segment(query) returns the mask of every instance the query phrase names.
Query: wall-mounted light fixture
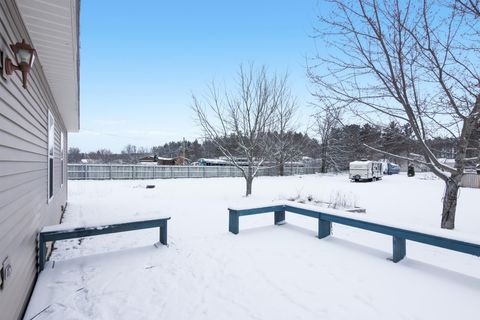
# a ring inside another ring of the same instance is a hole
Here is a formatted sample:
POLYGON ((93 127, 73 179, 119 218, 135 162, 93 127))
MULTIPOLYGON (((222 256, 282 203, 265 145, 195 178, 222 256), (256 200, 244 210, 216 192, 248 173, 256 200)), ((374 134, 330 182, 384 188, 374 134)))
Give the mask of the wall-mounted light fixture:
POLYGON ((8 58, 5 59, 5 71, 7 75, 11 75, 16 70, 20 70, 22 74, 22 79, 23 87, 27 89, 27 77, 34 62, 36 54, 36 50, 30 45, 26 43, 24 38, 21 43, 19 42, 14 45, 10 45, 10 47, 14 53, 17 65, 14 65, 10 59, 8 58))

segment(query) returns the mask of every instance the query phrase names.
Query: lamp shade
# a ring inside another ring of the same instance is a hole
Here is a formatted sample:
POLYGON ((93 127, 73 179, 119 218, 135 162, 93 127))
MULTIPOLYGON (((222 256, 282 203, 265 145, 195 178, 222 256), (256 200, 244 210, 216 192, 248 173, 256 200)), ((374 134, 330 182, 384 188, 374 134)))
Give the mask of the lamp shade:
POLYGON ((16 58, 19 64, 24 63, 26 63, 30 65, 30 61, 32 54, 33 53, 29 51, 24 49, 20 49, 16 54, 16 58))
POLYGON ((35 49, 25 42, 24 38, 20 44, 20 42, 15 44, 16 45, 10 45, 12 50, 15 55, 16 62, 19 67, 23 65, 28 65, 28 67, 32 67, 33 64, 35 59, 36 51, 35 49))

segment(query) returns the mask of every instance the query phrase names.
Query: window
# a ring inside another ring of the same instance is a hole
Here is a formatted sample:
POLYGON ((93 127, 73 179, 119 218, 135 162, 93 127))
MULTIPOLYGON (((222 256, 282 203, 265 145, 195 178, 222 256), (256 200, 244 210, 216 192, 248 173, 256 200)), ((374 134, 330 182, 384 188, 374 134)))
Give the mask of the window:
POLYGON ((54 143, 55 139, 54 138, 55 131, 54 126, 54 119, 52 115, 49 110, 48 115, 48 197, 49 201, 53 196, 54 186, 54 147, 54 143))
POLYGON ((64 134, 62 130, 60 138, 60 152, 61 170, 61 185, 63 188, 64 180, 64 173, 65 169, 64 160, 65 151, 64 146, 64 134))

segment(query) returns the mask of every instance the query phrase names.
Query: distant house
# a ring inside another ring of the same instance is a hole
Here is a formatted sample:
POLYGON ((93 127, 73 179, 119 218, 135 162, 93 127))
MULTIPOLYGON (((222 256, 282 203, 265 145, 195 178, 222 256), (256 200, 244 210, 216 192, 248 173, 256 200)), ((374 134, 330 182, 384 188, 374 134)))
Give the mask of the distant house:
POLYGON ((157 165, 157 156, 155 155, 153 156, 146 156, 139 159, 139 164, 144 165, 157 165))
POLYGON ((176 158, 169 158, 157 157, 157 161, 158 165, 176 165, 176 158))
POLYGON ((139 159, 139 162, 156 162, 157 156, 155 155, 153 156, 146 156, 139 159))
POLYGON ((58 224, 67 201, 67 189, 66 168, 67 133, 79 131, 79 0, 46 1, 42 0, 1 0, 0 6, 0 154, 0 318, 7 320, 21 318, 36 280, 37 273, 36 258, 36 240, 39 231, 46 225, 58 224), (36 57, 23 85, 21 71, 14 71, 8 76, 5 69, 7 57, 13 64, 18 65, 11 46, 23 41, 36 49, 36 57))
POLYGON ((152 156, 146 156, 142 158, 139 159, 139 163, 143 165, 184 165, 188 164, 189 160, 188 159, 181 156, 178 156, 175 158, 158 157, 156 155, 152 156))

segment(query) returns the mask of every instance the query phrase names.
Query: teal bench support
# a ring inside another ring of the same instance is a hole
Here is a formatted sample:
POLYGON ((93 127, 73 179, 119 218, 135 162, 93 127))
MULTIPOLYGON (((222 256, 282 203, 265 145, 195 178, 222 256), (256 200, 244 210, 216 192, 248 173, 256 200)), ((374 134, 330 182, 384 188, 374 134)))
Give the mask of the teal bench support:
POLYGON ((80 238, 91 236, 138 230, 158 227, 160 233, 159 238, 159 242, 164 245, 167 245, 167 224, 170 217, 164 217, 155 219, 143 220, 121 223, 73 228, 58 229, 58 228, 51 230, 47 227, 38 234, 38 272, 43 271, 46 260, 46 243, 53 241, 80 238))
POLYGON ((329 221, 323 220, 319 218, 318 221, 318 238, 321 239, 326 237, 330 235, 331 233, 331 222, 329 221))
POLYGON ((391 260, 396 263, 402 260, 406 255, 406 240, 413 241, 476 256, 480 256, 480 244, 467 242, 446 237, 409 230, 353 218, 321 212, 320 210, 308 209, 288 204, 253 208, 247 209, 229 209, 230 215, 229 231, 235 234, 239 234, 239 216, 274 212, 275 216, 274 221, 276 225, 285 220, 285 212, 298 214, 318 219, 318 238, 323 239, 331 234, 332 223, 336 223, 366 230, 392 236, 393 246, 393 254, 391 260))
POLYGON ((243 210, 235 209, 229 209, 229 230, 231 233, 238 234, 239 232, 239 217, 241 216, 272 212, 279 211, 278 215, 275 215, 275 222, 277 225, 277 216, 280 221, 286 220, 284 216, 281 220, 282 214, 279 212, 284 211, 283 207, 273 206, 266 206, 268 207, 255 208, 243 210))
POLYGON ((283 210, 279 211, 274 211, 274 221, 275 225, 279 225, 284 223, 285 221, 285 211, 283 210))
POLYGON ((406 255, 406 239, 394 236, 392 237, 393 241, 393 254, 392 261, 396 263, 397 262, 403 259, 406 255))
POLYGON ((238 234, 239 232, 239 216, 238 212, 234 210, 230 210, 229 213, 229 230, 231 233, 238 234))

